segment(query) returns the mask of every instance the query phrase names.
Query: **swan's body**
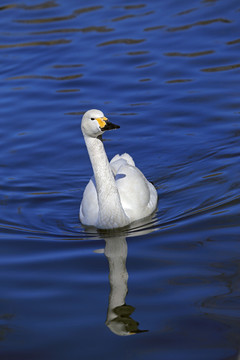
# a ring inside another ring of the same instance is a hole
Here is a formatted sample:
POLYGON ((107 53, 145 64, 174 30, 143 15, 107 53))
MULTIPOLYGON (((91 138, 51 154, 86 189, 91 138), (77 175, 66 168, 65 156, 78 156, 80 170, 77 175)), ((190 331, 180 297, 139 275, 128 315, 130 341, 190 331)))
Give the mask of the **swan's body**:
POLYGON ((87 226, 93 226, 100 229, 110 229, 123 227, 137 220, 147 217, 156 209, 157 201, 157 193, 154 187, 136 166, 131 156, 127 154, 117 155, 109 163, 102 141, 99 137, 104 131, 120 127, 110 123, 100 110, 89 110, 84 115, 82 119, 82 130, 89 155, 94 174, 87 185, 84 192, 79 214, 81 223, 87 226))

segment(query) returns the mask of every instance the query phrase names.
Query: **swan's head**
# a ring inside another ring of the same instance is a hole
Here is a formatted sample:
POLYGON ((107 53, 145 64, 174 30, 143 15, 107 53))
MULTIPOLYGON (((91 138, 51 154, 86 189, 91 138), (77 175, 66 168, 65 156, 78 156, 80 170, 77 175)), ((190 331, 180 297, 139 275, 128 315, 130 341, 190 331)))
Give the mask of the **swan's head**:
POLYGON ((104 115, 102 111, 94 109, 91 110, 89 110, 83 115, 82 119, 81 128, 84 135, 92 137, 97 137, 107 130, 116 129, 121 127, 110 122, 109 121, 104 115))

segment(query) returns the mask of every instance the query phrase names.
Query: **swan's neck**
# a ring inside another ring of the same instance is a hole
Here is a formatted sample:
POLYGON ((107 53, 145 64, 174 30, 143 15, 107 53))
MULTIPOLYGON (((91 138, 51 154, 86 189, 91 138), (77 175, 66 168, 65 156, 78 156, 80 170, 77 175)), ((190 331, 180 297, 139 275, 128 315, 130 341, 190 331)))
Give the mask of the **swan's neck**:
POLYGON ((97 194, 98 198, 99 211, 98 222, 97 227, 102 228, 112 228, 121 227, 125 226, 129 224, 129 220, 124 211, 121 204, 120 198, 113 174, 101 139, 85 136, 85 140, 93 170, 96 183, 97 194))

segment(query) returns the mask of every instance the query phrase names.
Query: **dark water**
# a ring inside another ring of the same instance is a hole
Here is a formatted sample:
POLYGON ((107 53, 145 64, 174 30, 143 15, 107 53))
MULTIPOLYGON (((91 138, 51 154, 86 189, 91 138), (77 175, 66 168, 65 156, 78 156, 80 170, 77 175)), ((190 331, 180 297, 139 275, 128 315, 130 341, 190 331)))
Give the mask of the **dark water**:
POLYGON ((1 171, 0 202, 0 360, 91 359, 237 360, 240 344, 240 168, 239 164, 240 148, 240 2, 231 0, 121 2, 101 0, 88 3, 81 1, 6 1, 0 3, 0 61, 1 65, 0 110, 0 167, 1 171), (78 212, 84 188, 92 172, 80 129, 81 115, 90 108, 99 108, 114 122, 121 125, 121 129, 107 134, 105 144, 109 157, 117 153, 130 152, 136 163, 158 190, 159 204, 155 219, 128 233, 117 233, 110 237, 105 234, 86 233, 79 223, 78 212), (127 332, 137 333, 132 336, 119 336, 127 332))

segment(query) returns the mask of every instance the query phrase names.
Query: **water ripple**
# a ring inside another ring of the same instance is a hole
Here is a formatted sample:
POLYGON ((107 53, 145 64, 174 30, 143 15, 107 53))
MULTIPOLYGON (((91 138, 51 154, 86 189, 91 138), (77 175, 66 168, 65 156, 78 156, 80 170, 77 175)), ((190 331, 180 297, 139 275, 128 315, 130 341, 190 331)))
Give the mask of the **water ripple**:
POLYGON ((61 45, 65 44, 69 44, 71 41, 72 40, 60 39, 58 40, 54 40, 40 41, 36 41, 24 43, 10 44, 0 44, 0 49, 17 48, 27 47, 44 46, 61 45))
POLYGON ((56 1, 51 0, 53 1, 47 1, 40 3, 36 5, 17 4, 13 4, 2 6, 0 7, 0 11, 3 10, 7 10, 15 8, 17 8, 25 10, 39 10, 48 9, 53 7, 57 7, 58 5, 56 2, 56 1))
POLYGON ((181 57, 191 57, 189 58, 203 56, 207 55, 212 54, 216 51, 212 50, 205 50, 207 51, 202 51, 189 53, 173 52, 163 54, 166 56, 181 57))
POLYGON ((141 43, 145 41, 145 39, 131 39, 127 38, 129 39, 120 39, 112 40, 98 44, 99 47, 103 46, 114 45, 120 44, 133 45, 141 43))
POLYGON ((165 82, 168 84, 172 84, 181 83, 185 83, 193 81, 192 79, 175 79, 173 80, 169 80, 165 82))
POLYGON ((148 27, 143 30, 146 31, 150 31, 161 30, 165 28, 165 26, 164 25, 160 25, 158 26, 148 27))
POLYGON ((234 64, 232 65, 228 65, 213 67, 211 68, 201 69, 201 71, 206 72, 213 72, 226 71, 233 70, 239 68, 240 68, 240 64, 234 64))
POLYGON ((188 30, 194 27, 199 26, 203 26, 210 25, 215 23, 219 23, 230 24, 232 23, 232 21, 224 18, 217 18, 219 19, 214 19, 199 21, 192 24, 189 24, 176 27, 171 27, 167 29, 167 31, 172 32, 188 30))
POLYGON ((77 74, 73 75, 69 75, 57 77, 55 76, 45 75, 39 76, 41 75, 21 75, 5 79, 8 80, 14 80, 31 79, 38 79, 49 80, 64 81, 76 79, 80 78, 84 75, 82 74, 77 74))
POLYGON ((75 10, 74 10, 72 14, 66 16, 54 17, 49 18, 29 19, 21 19, 15 20, 15 22, 27 24, 41 24, 46 23, 59 22, 73 19, 83 14, 90 12, 96 11, 102 9, 102 6, 91 6, 93 7, 88 7, 75 10))
POLYGON ((145 16, 148 16, 154 13, 154 11, 150 11, 148 12, 147 12, 143 14, 129 14, 122 16, 112 19, 112 22, 117 22, 133 18, 145 16))
POLYGON ((106 26, 87 26, 89 27, 81 28, 71 28, 59 29, 47 30, 43 31, 31 32, 30 35, 44 35, 62 33, 78 33, 76 32, 85 33, 95 32, 100 33, 105 33, 114 31, 114 28, 110 28, 106 26))
POLYGON ((189 14, 199 9, 197 8, 190 8, 192 9, 185 10, 180 12, 175 15, 180 16, 181 16, 189 14))
POLYGON ((235 39, 237 40, 232 40, 225 43, 228 45, 232 45, 239 44, 240 43, 240 39, 235 39))

